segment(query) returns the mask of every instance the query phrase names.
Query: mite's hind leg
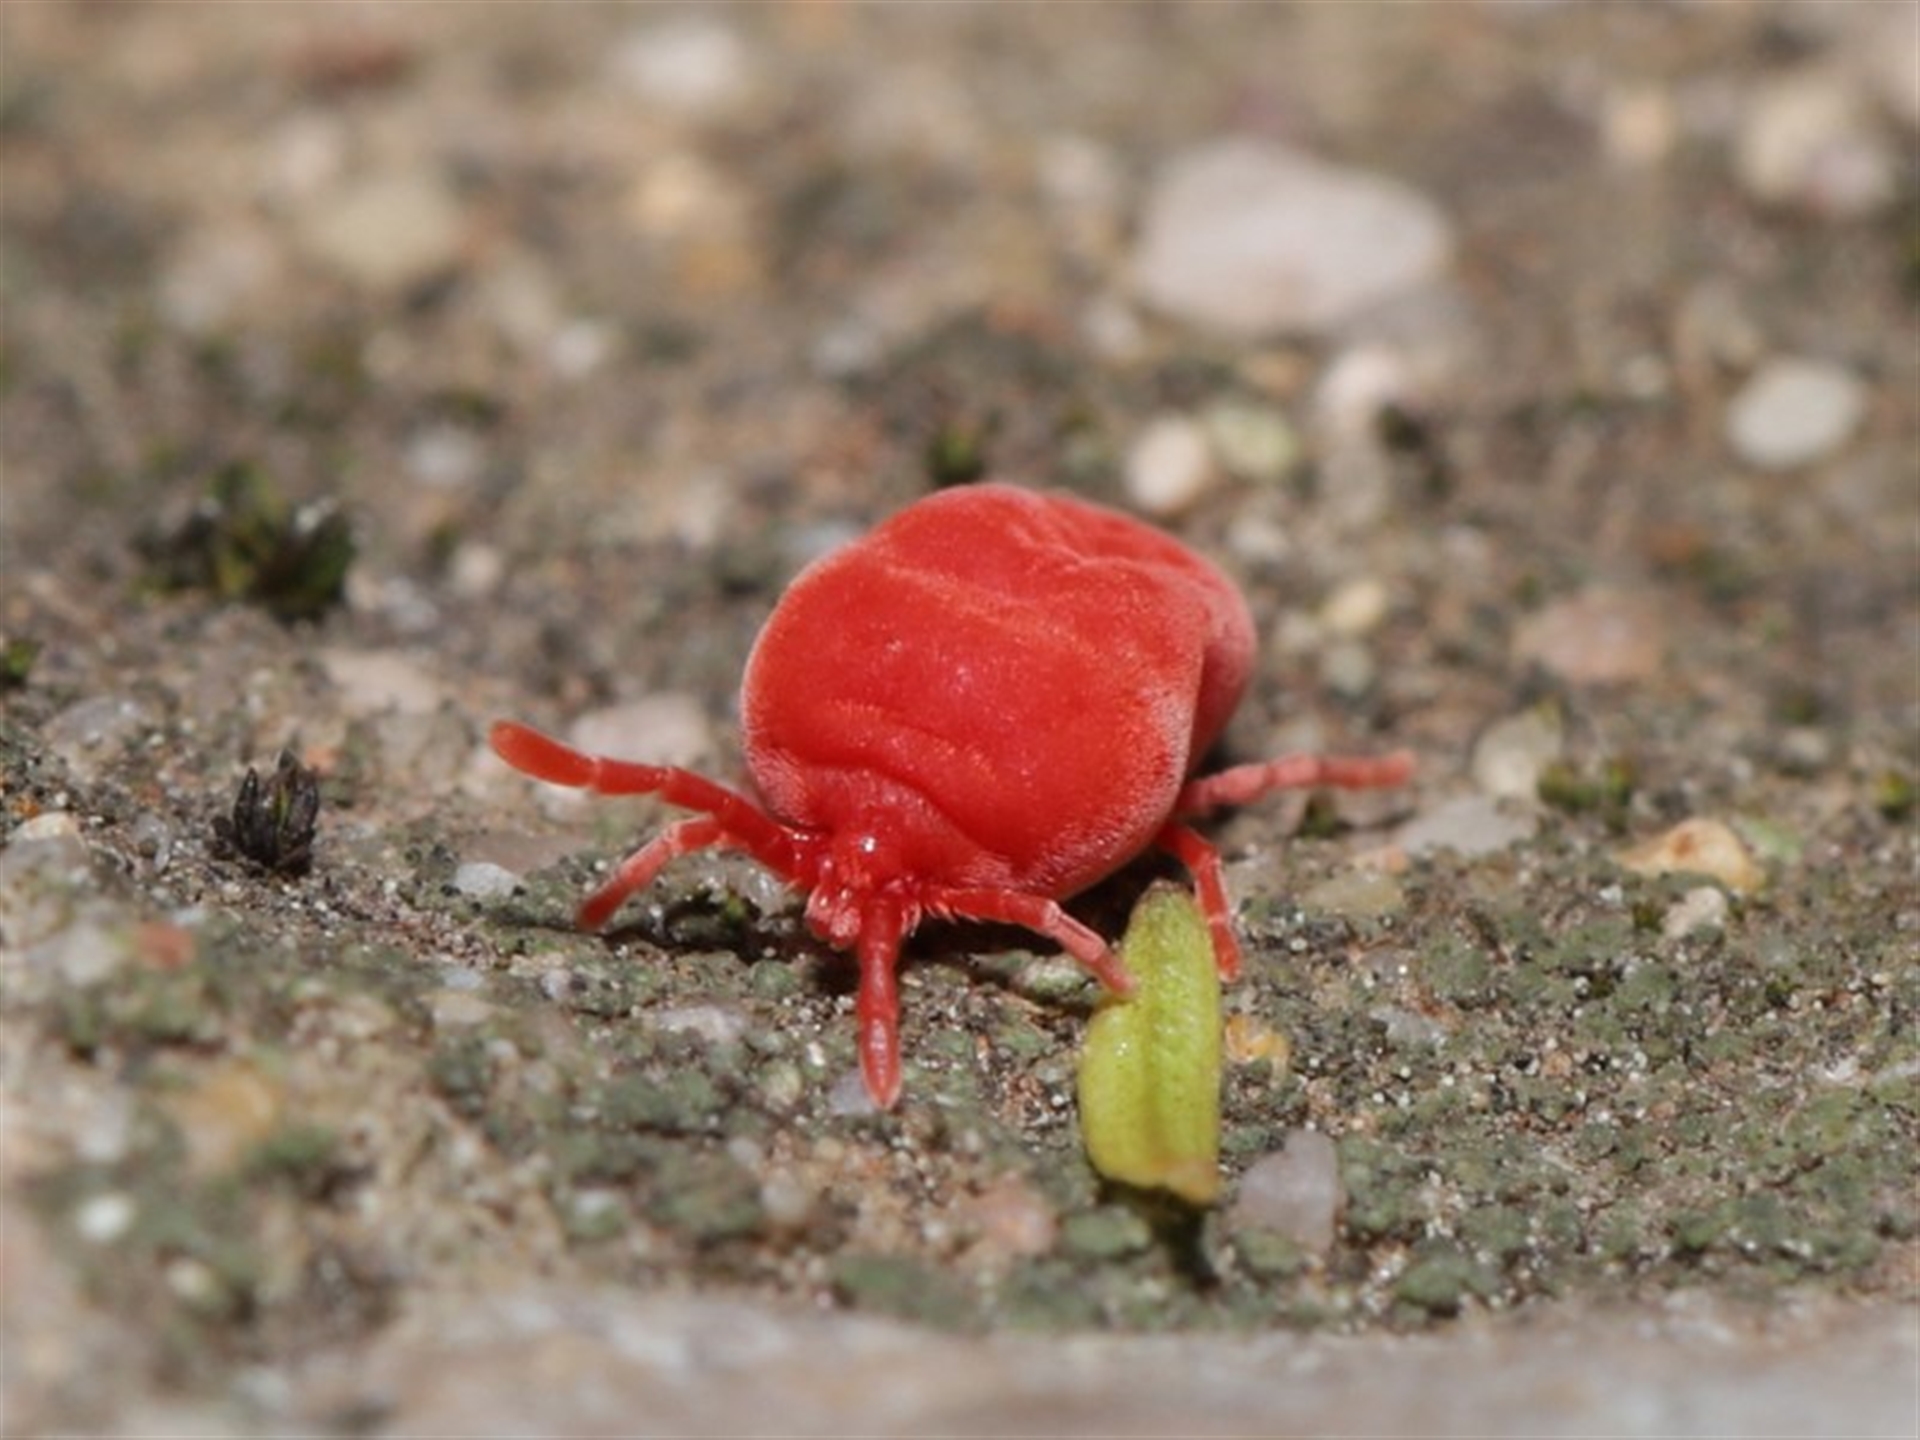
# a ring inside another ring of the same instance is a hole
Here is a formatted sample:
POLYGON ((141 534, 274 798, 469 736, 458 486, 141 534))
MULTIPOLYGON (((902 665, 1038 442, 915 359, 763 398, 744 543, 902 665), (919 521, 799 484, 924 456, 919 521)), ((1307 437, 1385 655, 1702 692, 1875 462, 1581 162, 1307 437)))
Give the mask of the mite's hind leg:
POLYGON ((1233 931, 1231 908, 1226 889, 1221 858, 1217 848, 1190 827, 1171 821, 1156 837, 1155 843, 1178 859, 1193 877, 1212 941, 1218 972, 1223 982, 1237 979, 1240 969, 1240 950, 1233 931))
POLYGON ((1111 947, 1088 927, 1069 916, 1058 903, 1043 896, 1003 890, 954 890, 938 890, 927 895, 926 904, 929 911, 941 916, 1017 925, 1052 939, 1113 993, 1124 996, 1133 993, 1135 982, 1111 947))
POLYGON ((1378 757, 1298 755, 1238 766, 1188 782, 1175 803, 1174 814, 1184 816, 1198 815, 1226 806, 1243 804, 1276 790, 1304 788, 1384 788, 1404 784, 1412 775, 1415 763, 1412 753, 1404 750, 1378 757))

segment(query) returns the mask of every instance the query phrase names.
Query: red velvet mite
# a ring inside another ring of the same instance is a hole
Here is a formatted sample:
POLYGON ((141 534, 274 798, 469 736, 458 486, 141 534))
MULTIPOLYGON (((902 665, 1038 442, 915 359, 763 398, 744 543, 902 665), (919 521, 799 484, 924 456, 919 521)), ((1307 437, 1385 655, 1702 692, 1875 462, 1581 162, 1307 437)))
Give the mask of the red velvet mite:
POLYGON ((1383 787, 1405 782, 1414 765, 1405 751, 1371 759, 1296 755, 1194 778, 1193 770, 1244 694, 1256 644, 1245 601, 1214 565, 1143 522, 1076 498, 987 483, 923 498, 799 575, 776 606, 750 654, 742 689, 744 755, 759 801, 684 770, 586 755, 518 723, 496 723, 490 744, 509 765, 543 781, 609 795, 649 793, 692 813, 635 850, 580 907, 578 924, 596 930, 673 858, 708 846, 741 849, 806 895, 806 920, 816 937, 857 955, 859 1050, 865 1084, 878 1106, 892 1107, 901 1088, 896 971, 903 941, 926 916, 1011 923, 1053 939, 1110 989, 1125 994, 1133 984, 1112 949, 1059 905, 1153 845, 1171 852, 1194 877, 1224 979, 1240 965, 1218 853, 1184 819, 1286 787, 1383 787))

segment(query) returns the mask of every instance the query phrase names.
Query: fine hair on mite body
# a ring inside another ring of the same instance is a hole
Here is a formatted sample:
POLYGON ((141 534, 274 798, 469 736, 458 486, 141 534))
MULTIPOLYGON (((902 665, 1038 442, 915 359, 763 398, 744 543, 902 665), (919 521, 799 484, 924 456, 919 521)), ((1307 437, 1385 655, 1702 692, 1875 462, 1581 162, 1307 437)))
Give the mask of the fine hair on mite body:
POLYGON ((1060 905, 1153 846, 1171 853, 1193 877, 1223 979, 1235 977, 1240 961, 1218 851, 1186 821, 1285 788, 1394 786, 1410 778, 1414 760, 1404 751, 1378 757, 1289 756, 1196 777, 1193 771, 1240 701, 1251 674, 1256 635, 1243 597, 1215 565, 1149 524, 1073 496, 990 483, 942 491, 916 502, 803 571, 780 598, 754 645, 742 684, 743 751, 756 799, 683 769, 588 755, 515 721, 494 724, 490 744, 510 766, 545 782, 611 795, 650 793, 690 813, 639 847, 580 905, 578 924, 598 930, 673 858, 710 846, 744 851, 805 896, 807 925, 819 939, 856 956, 860 1069, 875 1104, 891 1108, 901 1089, 896 969, 904 941, 927 916, 1017 924, 1055 941, 1113 992, 1128 993, 1132 981, 1109 944, 1060 905))

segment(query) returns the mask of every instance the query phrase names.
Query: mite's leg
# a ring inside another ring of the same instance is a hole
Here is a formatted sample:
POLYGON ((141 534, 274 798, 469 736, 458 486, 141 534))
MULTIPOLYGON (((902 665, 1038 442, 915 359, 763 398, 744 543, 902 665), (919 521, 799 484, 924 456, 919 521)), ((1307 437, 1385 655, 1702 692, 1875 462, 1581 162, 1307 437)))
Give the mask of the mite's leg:
POLYGON ((878 902, 864 912, 857 950, 859 985, 856 1003, 859 1060, 865 1087, 877 1107, 890 1110, 898 1099, 902 1082, 899 1041, 898 961, 905 928, 904 917, 898 906, 878 902))
POLYGON ((1240 951, 1233 931, 1231 909, 1226 890, 1221 860, 1217 849, 1194 830, 1177 822, 1171 822, 1157 835, 1155 843, 1175 856, 1193 877, 1212 940, 1218 973, 1224 982, 1237 979, 1240 969, 1240 951))
POLYGON ((711 816, 679 821, 625 858, 608 880, 588 895, 578 910, 576 922, 580 929, 591 931, 600 929, 629 897, 648 885, 668 862, 681 855, 713 845, 729 843, 729 837, 719 822, 711 816))
POLYGON ((506 763, 536 779, 606 795, 658 794, 668 804, 713 816, 736 843, 764 860, 784 852, 784 833, 780 825, 746 797, 680 767, 646 765, 586 754, 531 728, 514 722, 497 722, 490 731, 490 746, 506 763))
POLYGON ((1404 784, 1414 772, 1414 758, 1410 752, 1401 751, 1378 757, 1326 756, 1303 754, 1238 766, 1190 781, 1180 793, 1173 808, 1176 815, 1198 815, 1225 806, 1242 804, 1276 790, 1295 788, 1383 788, 1404 784))
POLYGON ((784 880, 805 881, 803 859, 792 834, 744 796, 678 767, 651 766, 588 755, 528 727, 502 721, 491 728, 490 743, 503 760, 524 773, 546 782, 606 795, 655 794, 681 808, 702 812, 704 817, 675 824, 621 862, 611 879, 588 896, 577 915, 582 928, 599 929, 626 899, 647 885, 671 859, 699 848, 722 844, 747 851, 784 880))
POLYGON ((1135 982, 1115 953, 1095 932, 1066 914, 1056 902, 1045 897, 1013 891, 944 889, 931 892, 925 900, 927 910, 945 917, 1013 924, 1036 932, 1056 942, 1110 990, 1122 996, 1132 993, 1135 982))

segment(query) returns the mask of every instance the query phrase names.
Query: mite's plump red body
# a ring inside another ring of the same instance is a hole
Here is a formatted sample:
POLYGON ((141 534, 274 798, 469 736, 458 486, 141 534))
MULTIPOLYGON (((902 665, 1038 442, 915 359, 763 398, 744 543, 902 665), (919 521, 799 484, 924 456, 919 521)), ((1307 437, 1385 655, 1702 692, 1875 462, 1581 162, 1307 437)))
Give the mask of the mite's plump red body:
POLYGON ((760 804, 680 769, 589 757, 516 723, 496 724, 491 743, 508 763, 543 780, 612 794, 653 792, 694 813, 636 851, 581 908, 580 924, 595 929, 675 856, 710 845, 745 850, 807 895, 807 922, 819 938, 858 955, 861 1069, 875 1102, 890 1107, 900 1087, 895 973, 902 941, 926 915, 1015 923, 1052 938, 1116 991, 1131 985, 1110 947, 1058 905, 1155 844, 1169 850, 1194 874, 1224 976, 1239 966, 1217 852, 1181 819, 1291 785, 1397 785, 1412 772, 1406 753, 1368 760, 1296 756, 1192 779, 1192 770, 1242 698, 1254 653, 1254 631, 1242 597, 1214 566, 1157 529, 1072 497, 983 484, 924 499, 800 574, 780 601, 755 645, 743 682, 744 751, 760 804))

